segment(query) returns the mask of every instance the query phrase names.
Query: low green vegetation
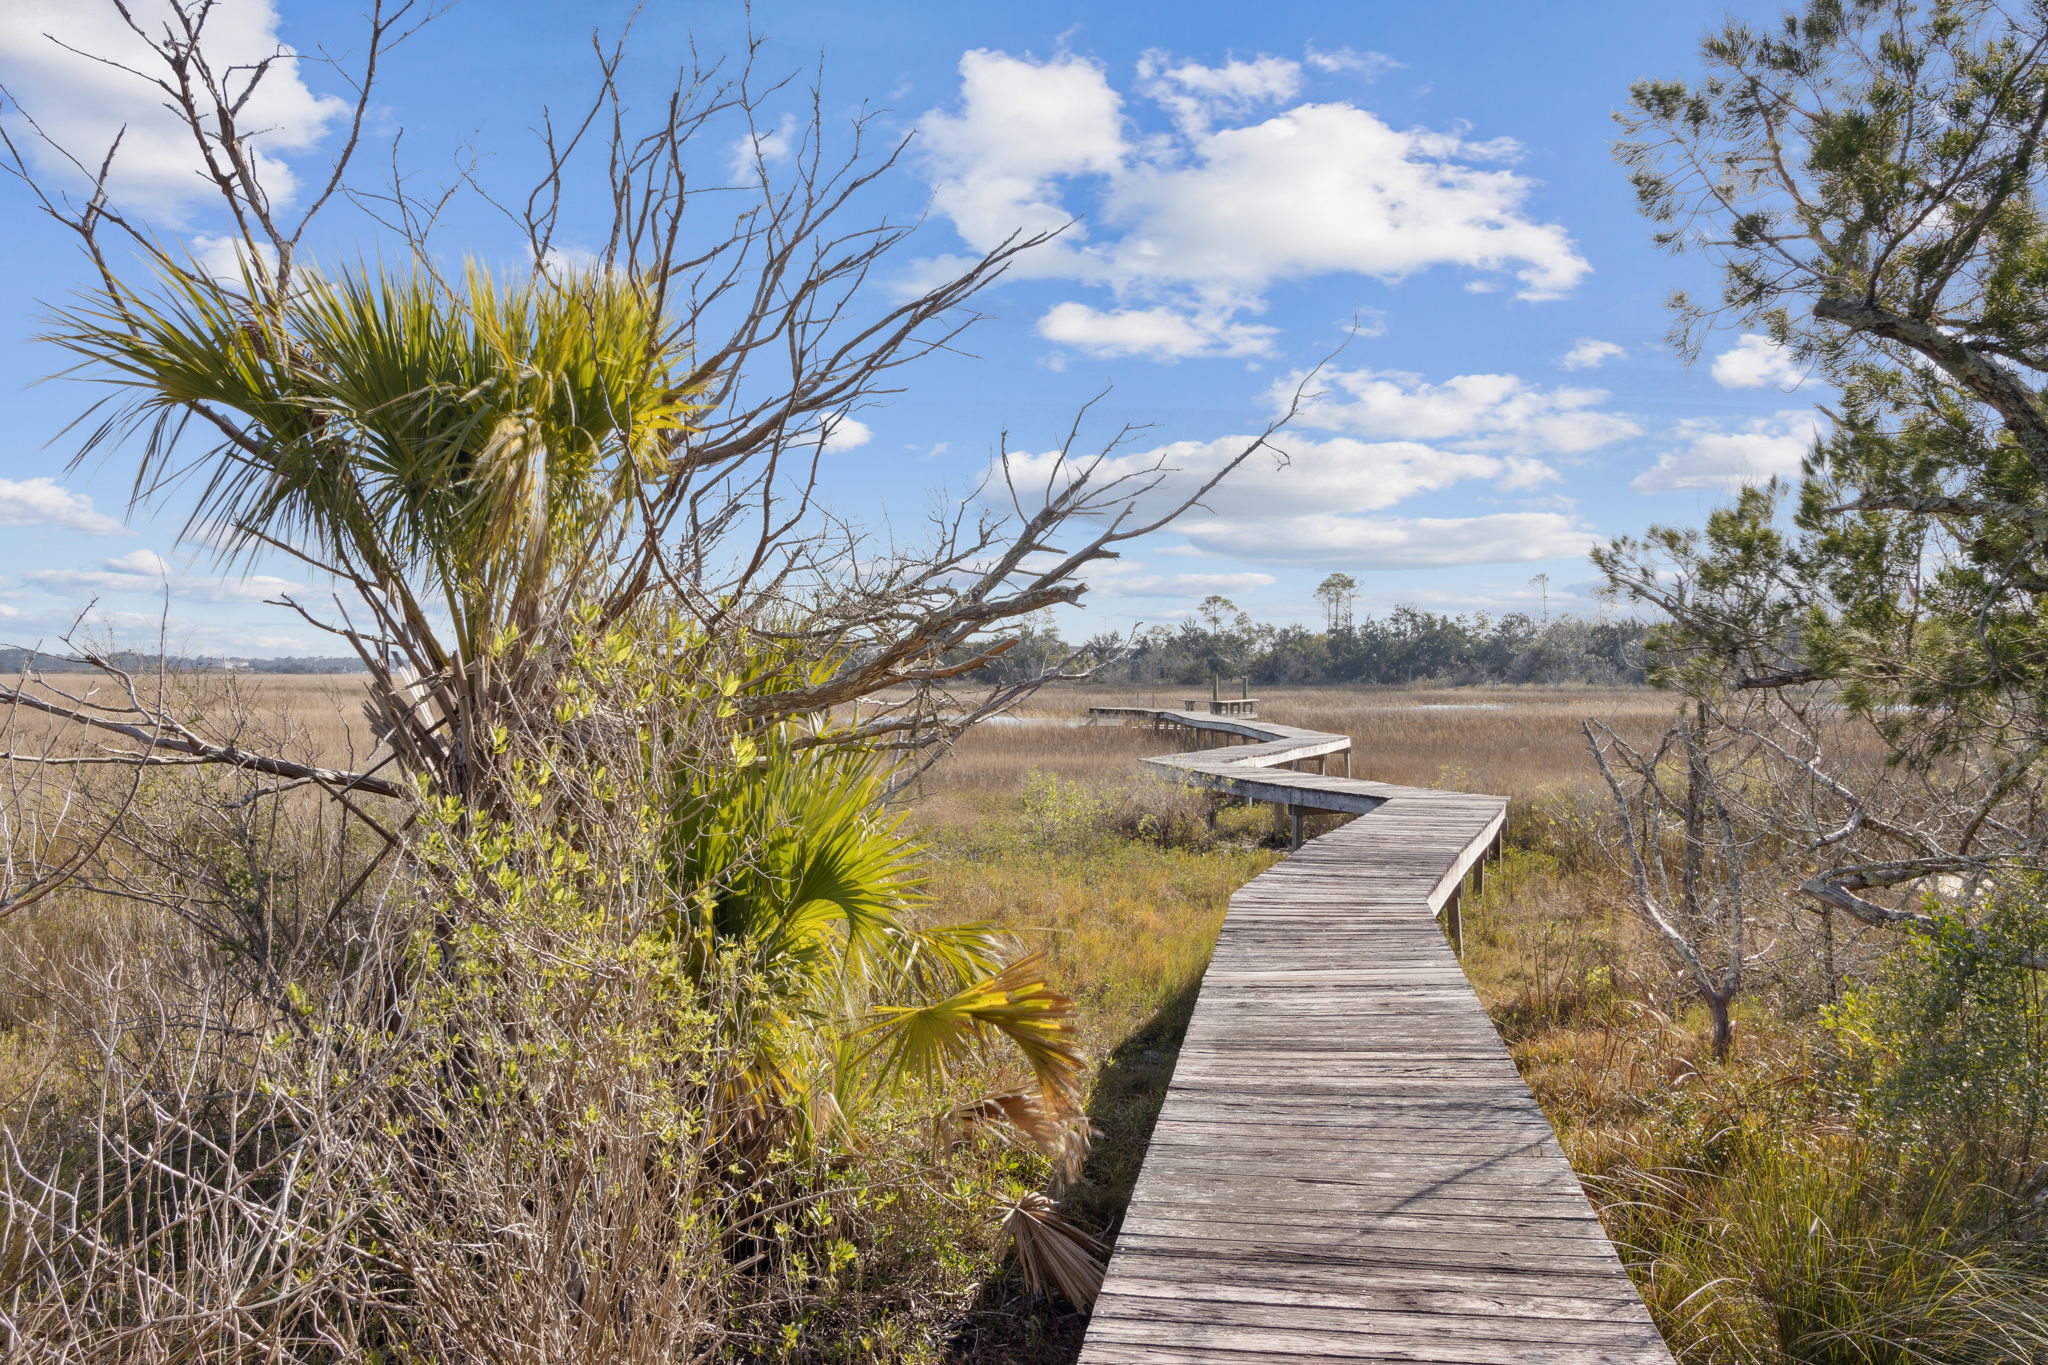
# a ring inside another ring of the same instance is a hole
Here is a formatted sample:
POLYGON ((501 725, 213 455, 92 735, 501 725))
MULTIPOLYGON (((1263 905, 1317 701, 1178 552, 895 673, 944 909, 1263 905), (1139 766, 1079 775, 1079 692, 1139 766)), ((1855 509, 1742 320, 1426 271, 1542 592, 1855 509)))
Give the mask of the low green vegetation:
POLYGON ((1635 919, 1585 820, 1552 806, 1521 822, 1501 876, 1465 917, 1466 966, 1594 1197, 1660 1326, 1687 1365, 2027 1365, 2048 1353, 2048 1151, 2039 1122, 2048 1093, 2040 1043, 2048 1017, 2040 974, 2020 962, 2041 943, 2038 901, 2031 883, 2017 888, 1986 938, 1959 930, 1928 943, 1877 940, 1830 1004, 1830 984, 1797 954, 1767 963, 1738 1009, 1738 1044, 1726 1059, 1713 1056, 1711 1020, 1635 919))

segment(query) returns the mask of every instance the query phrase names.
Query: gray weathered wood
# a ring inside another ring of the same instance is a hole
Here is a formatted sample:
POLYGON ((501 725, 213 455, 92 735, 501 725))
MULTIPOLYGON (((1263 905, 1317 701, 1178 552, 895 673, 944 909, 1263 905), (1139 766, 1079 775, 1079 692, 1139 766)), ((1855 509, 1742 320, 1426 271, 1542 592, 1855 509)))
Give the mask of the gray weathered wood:
POLYGON ((1349 738, 1239 717, 1132 707, 1095 707, 1090 712, 1188 729, 1226 744, 1144 761, 1227 796, 1269 801, 1289 810, 1343 811, 1364 817, 1310 842, 1233 895, 1080 1357, 1081 1365, 1297 1365, 1307 1362, 1443 1362, 1447 1365, 1671 1365, 1671 1359, 1545 1119, 1464 977, 1446 935, 1469 877, 1474 891, 1505 824, 1505 800, 1286 769, 1302 759, 1349 752, 1349 738))

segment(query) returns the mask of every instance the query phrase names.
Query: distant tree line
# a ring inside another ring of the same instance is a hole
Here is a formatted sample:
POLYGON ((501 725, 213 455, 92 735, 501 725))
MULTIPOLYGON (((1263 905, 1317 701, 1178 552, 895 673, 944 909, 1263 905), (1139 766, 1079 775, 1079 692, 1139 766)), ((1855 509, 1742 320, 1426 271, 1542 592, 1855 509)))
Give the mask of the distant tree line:
MULTIPOLYGON (((288 656, 257 658, 226 656, 174 656, 124 651, 110 656, 106 661, 130 673, 222 671, 274 674, 308 674, 323 675, 357 673, 365 670, 360 658, 348 657, 288 656)), ((49 654, 18 647, 0 648, 0 674, 19 674, 32 664, 39 673, 96 672, 96 665, 67 655, 49 654)))
MULTIPOLYGON (((1632 619, 1598 620, 1566 616, 1542 619, 1523 613, 1440 614, 1411 606, 1399 606, 1384 617, 1354 617, 1348 600, 1326 604, 1332 618, 1323 628, 1262 623, 1224 597, 1210 596, 1194 615, 1174 625, 1153 625, 1128 636, 1105 631, 1080 644, 1068 641, 1048 619, 1029 622, 1015 645, 974 679, 999 684, 1038 677, 1075 653, 1105 661, 1093 675, 1099 682, 1205 686, 1210 679, 1247 679, 1254 684, 1641 684, 1645 679, 1641 646, 1646 627, 1632 619)), ((120 652, 107 661, 131 673, 213 671, 270 674, 349 674, 364 671, 355 657, 288 656, 261 658, 120 652)), ((0 674, 17 674, 30 664, 45 673, 94 671, 95 665, 74 657, 0 647, 0 674)))
POLYGON ((1204 685, 1212 678, 1247 679, 1254 684, 1640 684, 1646 679, 1641 647, 1646 626, 1630 619, 1601 620, 1564 616, 1542 619, 1523 613, 1442 614, 1404 605, 1381 617, 1353 616, 1347 600, 1324 627, 1262 624, 1227 599, 1211 595, 1186 621, 1144 628, 1129 638, 1107 631, 1076 647, 1048 622, 1035 623, 996 667, 996 682, 1013 673, 1023 677, 1078 651, 1105 661, 1093 676, 1104 683, 1204 685))

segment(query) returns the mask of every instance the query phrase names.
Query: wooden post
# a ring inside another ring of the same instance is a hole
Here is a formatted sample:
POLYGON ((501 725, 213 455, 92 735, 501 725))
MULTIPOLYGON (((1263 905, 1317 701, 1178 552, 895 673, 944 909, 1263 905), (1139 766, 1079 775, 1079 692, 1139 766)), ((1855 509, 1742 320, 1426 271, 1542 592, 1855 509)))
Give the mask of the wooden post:
POLYGON ((1452 890, 1443 908, 1442 915, 1444 931, 1456 957, 1462 957, 1462 929, 1460 907, 1460 898, 1463 888, 1462 880, 1452 890))
POLYGON ((1290 851, 1299 851, 1303 841, 1303 807, 1291 804, 1286 807, 1289 819, 1290 835, 1290 851))

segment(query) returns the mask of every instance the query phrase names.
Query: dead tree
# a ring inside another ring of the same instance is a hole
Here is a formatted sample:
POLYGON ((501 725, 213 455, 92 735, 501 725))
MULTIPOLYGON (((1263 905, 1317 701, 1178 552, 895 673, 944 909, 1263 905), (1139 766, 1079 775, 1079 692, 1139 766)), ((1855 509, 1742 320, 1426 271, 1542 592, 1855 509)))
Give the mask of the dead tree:
POLYGON ((1712 722, 1705 707, 1695 707, 1662 736, 1656 748, 1645 753, 1630 745, 1607 726, 1587 720, 1582 729, 1614 804, 1621 858, 1628 876, 1632 909, 1653 928, 1708 1007, 1715 1057, 1726 1058, 1735 1040, 1732 1007, 1743 986, 1749 959, 1752 863, 1763 841, 1732 813, 1727 789, 1740 778, 1741 751, 1712 722))
MULTIPOLYGON (((1771 834, 1779 851, 1772 875, 1819 915, 1823 938, 1831 946, 1838 915, 1860 926, 1934 936, 1948 932, 1999 881, 2048 871, 2048 814, 2041 781, 2048 742, 2032 692, 1987 663, 1972 693, 1939 676, 1951 661, 1892 657, 1865 642, 1858 645, 1923 693, 1923 703, 1883 702, 1899 679, 1873 685, 1870 658, 1843 663, 1840 677, 1825 676, 1801 662, 1803 632, 1852 637, 1854 614, 1771 526, 1776 494, 1752 488, 1731 508, 1715 514, 1704 533, 1658 529, 1642 540, 1623 539, 1594 555, 1617 595, 1656 608, 1666 619, 1651 632, 1652 676, 1687 697, 1705 724, 1745 753, 1742 782, 1722 788, 1731 810, 1771 834)), ((1994 630, 1982 619, 1972 625, 1988 639, 1994 630)))
POLYGON ((352 117, 314 191, 290 212, 262 181, 261 129, 244 126, 249 97, 294 54, 228 67, 211 55, 208 0, 168 0, 158 19, 107 0, 149 51, 146 66, 111 63, 156 90, 190 136, 197 167, 239 245, 240 279, 221 280, 172 247, 115 193, 122 147, 58 147, 24 110, 28 136, 42 138, 76 174, 79 188, 34 170, 24 145, 8 142, 6 165, 40 211, 76 236, 102 286, 58 338, 128 387, 84 445, 140 436, 139 505, 196 468, 206 493, 188 530, 242 565, 261 553, 287 555, 337 587, 331 608, 286 598, 279 605, 345 641, 371 673, 370 703, 389 753, 375 769, 332 771, 212 741, 158 701, 114 710, 28 688, 0 689, 0 699, 77 724, 108 742, 95 761, 226 765, 265 779, 268 791, 311 784, 352 805, 400 796, 417 777, 438 791, 470 795, 494 719, 536 707, 552 633, 568 620, 594 630, 662 611, 686 617, 709 641, 757 631, 825 663, 803 686, 766 686, 736 701, 741 723, 768 726, 884 694, 893 699, 835 738, 929 750, 1050 679, 1082 676, 1087 661, 1071 656, 1029 679, 964 699, 948 691, 1009 648, 1024 617, 1082 596, 1086 570, 1205 499, 1231 470, 1268 444, 1285 413, 1191 492, 1167 497, 1163 465, 1135 473, 1107 463, 1139 434, 1127 427, 1093 443, 1077 419, 1049 478, 1021 488, 1001 461, 988 485, 939 515, 926 544, 876 548, 829 517, 815 496, 819 461, 835 424, 901 388, 899 372, 924 356, 960 350, 982 292, 1050 234, 1017 236, 905 300, 878 286, 916 226, 868 211, 870 190, 899 163, 905 141, 878 141, 872 111, 837 123, 816 86, 761 76, 758 40, 729 60, 693 53, 648 115, 621 92, 627 41, 594 42, 595 90, 575 111, 541 117, 538 182, 509 191, 470 168, 442 189, 419 191, 396 161, 372 183, 367 123, 384 57, 434 17, 426 0, 374 0, 352 62, 310 54, 352 90, 352 117), (446 603, 473 589, 458 572, 408 554, 375 511, 402 496, 361 457, 361 423, 283 432, 274 414, 216 398, 186 398, 109 369, 125 337, 156 326, 166 298, 228 318, 251 338, 255 363, 284 374, 290 403, 321 377, 292 334, 293 309, 331 283, 305 253, 309 226, 353 210, 360 230, 458 312, 475 301, 439 271, 447 207, 464 195, 498 208, 531 257, 525 291, 560 297, 626 280, 659 321, 646 346, 682 360, 671 389, 690 412, 643 462, 608 467, 604 513, 573 542, 545 518, 513 531, 519 555, 555 557, 476 631, 446 624, 446 603), (339 471, 324 531, 279 499, 280 448, 319 442, 323 470, 339 471), (759 135, 788 103, 804 107, 785 165, 771 160, 759 135), (568 207, 601 203, 600 222, 571 223, 568 207), (144 260, 149 278, 123 274, 121 253, 144 260), (737 168, 729 163, 735 142, 754 150, 737 168))

